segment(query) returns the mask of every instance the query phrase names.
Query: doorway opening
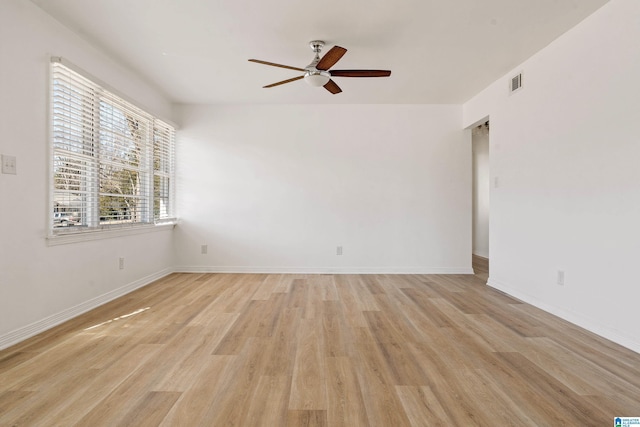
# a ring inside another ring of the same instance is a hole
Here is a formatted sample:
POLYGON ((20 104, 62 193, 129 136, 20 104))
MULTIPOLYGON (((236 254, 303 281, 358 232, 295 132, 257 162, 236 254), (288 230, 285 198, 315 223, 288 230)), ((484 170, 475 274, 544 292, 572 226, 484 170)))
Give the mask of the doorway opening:
POLYGON ((489 275, 489 222, 490 206, 489 202, 490 190, 489 134, 490 128, 488 119, 472 129, 472 160, 473 170, 472 174, 473 190, 473 205, 472 264, 475 274, 480 277, 486 282, 489 275))

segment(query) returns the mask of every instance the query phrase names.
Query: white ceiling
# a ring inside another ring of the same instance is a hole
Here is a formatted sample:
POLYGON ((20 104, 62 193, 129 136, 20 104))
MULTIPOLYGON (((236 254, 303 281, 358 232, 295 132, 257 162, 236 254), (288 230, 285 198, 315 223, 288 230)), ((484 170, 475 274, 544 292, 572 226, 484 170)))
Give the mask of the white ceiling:
POLYGON ((161 89, 175 103, 463 103, 585 18, 609 0, 325 0, 316 4, 299 0, 31 0, 38 6, 161 89), (253 58, 304 68, 314 57, 307 43, 315 39, 326 40, 325 53, 334 43, 349 49, 334 69, 391 69, 390 78, 334 78, 344 93, 333 95, 322 88, 312 88, 302 80, 268 89, 261 86, 300 75, 295 71, 250 63, 246 59, 253 58))

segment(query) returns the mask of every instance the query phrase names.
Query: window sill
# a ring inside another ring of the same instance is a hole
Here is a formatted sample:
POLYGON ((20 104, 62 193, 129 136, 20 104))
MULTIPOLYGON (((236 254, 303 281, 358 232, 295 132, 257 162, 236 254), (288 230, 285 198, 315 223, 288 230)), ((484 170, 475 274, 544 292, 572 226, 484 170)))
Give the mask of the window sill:
POLYGON ((52 234, 46 237, 48 247, 52 246, 68 244, 96 240, 114 238, 148 233, 168 230, 174 228, 178 221, 176 221, 157 224, 151 224, 132 226, 124 228, 105 229, 67 232, 58 234, 52 234))

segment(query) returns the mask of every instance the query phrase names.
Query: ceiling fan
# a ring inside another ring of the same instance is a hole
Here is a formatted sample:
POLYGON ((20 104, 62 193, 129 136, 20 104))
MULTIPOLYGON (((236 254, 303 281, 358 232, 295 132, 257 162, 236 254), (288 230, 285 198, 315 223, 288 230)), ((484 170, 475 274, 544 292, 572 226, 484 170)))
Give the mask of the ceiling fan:
POLYGON ((340 60, 342 56, 346 53, 347 49, 339 46, 334 46, 320 59, 320 53, 325 44, 324 41, 315 40, 308 43, 315 54, 315 57, 311 63, 304 68, 300 68, 254 59, 249 59, 249 61, 266 65, 284 68, 304 72, 304 75, 285 80, 265 86, 263 88, 269 88, 292 82, 297 80, 304 79, 309 84, 317 87, 322 86, 334 95, 343 91, 340 88, 330 77, 387 77, 391 75, 391 71, 387 70, 328 70, 340 60))

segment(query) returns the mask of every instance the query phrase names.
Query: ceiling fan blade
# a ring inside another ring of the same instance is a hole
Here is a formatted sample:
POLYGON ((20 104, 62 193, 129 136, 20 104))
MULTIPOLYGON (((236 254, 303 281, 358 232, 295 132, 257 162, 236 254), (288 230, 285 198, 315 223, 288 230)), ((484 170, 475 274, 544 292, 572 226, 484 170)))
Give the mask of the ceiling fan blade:
POLYGON ((333 94, 337 94, 343 91, 341 89, 333 80, 329 80, 323 87, 333 94))
POLYGON ((391 75, 391 70, 331 70, 330 73, 332 77, 387 77, 391 75))
POLYGON ((270 62, 258 60, 256 59, 249 59, 248 61, 261 64, 277 67, 295 70, 304 72, 306 70, 305 69, 289 66, 270 62))
POLYGON ((300 76, 296 77, 282 81, 265 86, 262 87, 264 88, 269 88, 292 82, 298 80, 302 79, 305 77, 303 76, 300 76))
POLYGON ((316 69, 325 71, 332 67, 336 63, 340 60, 343 55, 347 52, 347 49, 339 46, 333 46, 321 59, 316 66, 316 69))

